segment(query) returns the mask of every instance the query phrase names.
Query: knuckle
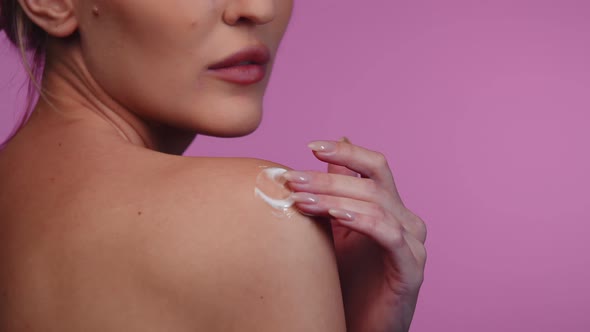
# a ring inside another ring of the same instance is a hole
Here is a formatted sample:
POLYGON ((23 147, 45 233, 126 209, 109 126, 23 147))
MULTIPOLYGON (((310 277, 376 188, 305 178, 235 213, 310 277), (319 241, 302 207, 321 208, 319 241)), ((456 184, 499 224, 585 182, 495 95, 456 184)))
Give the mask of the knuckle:
POLYGON ((321 185, 322 185, 328 188, 332 188, 334 185, 334 181, 332 177, 328 174, 321 174, 321 182, 320 180, 321 185))
POLYGON ((415 222, 415 226, 418 232, 418 233, 426 235, 428 230, 426 225, 421 219, 417 219, 419 220, 415 222))
POLYGON ((409 295, 415 292, 419 292, 419 291, 422 286, 424 282, 425 276, 424 269, 418 268, 411 272, 411 276, 406 287, 408 288, 406 289, 409 295))
POLYGON ((404 237, 401 232, 395 232, 395 230, 392 234, 391 239, 391 245, 393 248, 394 249, 401 248, 404 244, 404 237))
POLYGON ((405 240, 403 234, 403 230, 401 230, 396 227, 394 227, 393 231, 392 229, 391 239, 391 243, 394 249, 395 248, 399 248, 403 245, 405 240))
POLYGON ((428 229, 426 223, 420 218, 418 218, 416 222, 417 233, 419 234, 419 238, 421 239, 423 243, 425 242, 428 234, 428 229))
POLYGON ((415 222, 419 225, 425 228, 427 227, 426 224, 423 219, 416 215, 414 215, 415 222))
POLYGON ((388 164, 386 156, 383 153, 379 152, 375 152, 374 160, 375 166, 379 169, 384 168, 388 168, 388 164))
POLYGON ((428 234, 428 229, 426 225, 424 224, 423 223, 420 227, 420 230, 419 230, 423 236, 424 240, 425 240, 428 234))
POLYGON ((415 224, 415 225, 421 229, 426 229, 426 224, 422 218, 415 214, 410 210, 405 207, 401 209, 401 216, 404 220, 408 220, 415 224))
POLYGON ((380 187, 376 181, 370 178, 367 178, 365 184, 366 182, 366 189, 370 195, 374 196, 374 195, 379 193, 380 189, 380 187))
POLYGON ((428 255, 426 249, 422 244, 421 246, 417 246, 416 250, 416 254, 418 261, 422 263, 422 266, 424 266, 428 255))
POLYGON ((376 218, 380 220, 386 219, 385 218, 387 213, 385 209, 381 204, 373 203, 373 209, 375 212, 376 218))
POLYGON ((403 236, 406 231, 406 230, 401 223, 395 222, 392 226, 396 234, 400 234, 398 235, 403 236))
POLYGON ((371 234, 375 234, 376 233, 378 229, 378 225, 379 219, 372 217, 368 217, 365 223, 364 223, 371 234))

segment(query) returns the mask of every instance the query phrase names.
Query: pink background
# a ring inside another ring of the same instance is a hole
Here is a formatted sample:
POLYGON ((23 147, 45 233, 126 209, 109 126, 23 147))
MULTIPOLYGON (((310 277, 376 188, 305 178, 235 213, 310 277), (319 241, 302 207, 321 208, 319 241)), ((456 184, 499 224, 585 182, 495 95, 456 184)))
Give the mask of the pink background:
MULTIPOLYGON (((388 157, 406 205, 423 217, 429 225, 427 272, 412 331, 494 332, 503 331, 590 331, 590 240, 590 192, 590 3, 586 0, 521 1, 513 0, 475 1, 468 0, 374 1, 311 0, 298 2, 292 23, 282 47, 266 99, 265 118, 259 131, 242 139, 197 138, 188 155, 253 156, 277 161, 301 169, 323 169, 304 146, 312 139, 335 139, 346 134, 354 142, 385 153, 388 157)), ((23 79, 19 63, 3 43, 0 49, 0 138, 10 131, 21 97, 17 96, 17 84, 23 79)))

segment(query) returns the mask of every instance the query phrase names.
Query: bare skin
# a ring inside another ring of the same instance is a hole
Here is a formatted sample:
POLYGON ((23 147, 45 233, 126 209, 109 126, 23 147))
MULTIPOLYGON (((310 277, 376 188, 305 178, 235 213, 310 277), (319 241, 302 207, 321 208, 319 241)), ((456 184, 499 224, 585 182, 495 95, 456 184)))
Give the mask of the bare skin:
POLYGON ((242 136, 256 129, 261 118, 262 99, 270 73, 259 83, 241 87, 212 77, 207 70, 210 65, 246 47, 266 45, 273 61, 291 13, 292 1, 254 0, 206 0, 165 2, 159 1, 19 0, 28 17, 50 35, 43 85, 47 98, 39 101, 29 122, 0 153, 0 261, 0 331, 344 331, 345 321, 337 266, 329 229, 298 213, 288 223, 274 216, 269 206, 254 197, 254 184, 261 166, 274 166, 270 161, 247 159, 188 158, 179 156, 198 133, 219 136, 242 136))
POLYGON ((179 157, 198 134, 227 137, 242 136, 254 131, 261 120, 263 97, 277 49, 291 15, 293 0, 126 0, 18 0, 28 17, 49 35, 42 86, 47 98, 41 98, 30 121, 0 153, 0 331, 345 331, 406 332, 409 328, 424 275, 426 230, 423 221, 404 207, 383 155, 345 142, 325 142, 314 145, 314 156, 328 164, 328 173, 303 172, 286 174, 298 210, 315 218, 296 213, 287 221, 277 218, 269 206, 254 197, 253 190, 260 167, 278 166, 270 161, 234 158, 179 157), (257 84, 235 85, 211 76, 210 66, 236 51, 253 46, 266 46, 270 52, 269 73, 257 84))
POLYGON ((0 258, 3 267, 0 271, 0 331, 344 331, 344 315, 335 256, 329 230, 300 213, 287 220, 275 217, 269 207, 252 194, 260 166, 275 166, 270 162, 252 159, 190 158, 167 155, 136 147, 108 134, 111 129, 86 126, 81 123, 61 124, 60 131, 51 130, 50 120, 43 121, 44 129, 39 128, 41 121, 34 120, 0 155, 0 212, 0 258))

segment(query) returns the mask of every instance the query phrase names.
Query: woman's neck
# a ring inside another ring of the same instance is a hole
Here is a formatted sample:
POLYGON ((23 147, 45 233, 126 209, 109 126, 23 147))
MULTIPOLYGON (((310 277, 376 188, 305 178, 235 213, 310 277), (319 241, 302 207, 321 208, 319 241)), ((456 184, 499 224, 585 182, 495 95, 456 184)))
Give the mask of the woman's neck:
POLYGON ((182 154, 194 139, 196 133, 166 126, 139 117, 116 101, 103 90, 90 74, 83 60, 78 46, 68 45, 61 45, 50 50, 54 55, 49 56, 46 62, 42 83, 42 87, 45 97, 40 98, 29 121, 44 121, 47 117, 54 118, 59 121, 80 120, 80 125, 89 124, 111 128, 110 132, 122 139, 122 142, 170 154, 182 154))

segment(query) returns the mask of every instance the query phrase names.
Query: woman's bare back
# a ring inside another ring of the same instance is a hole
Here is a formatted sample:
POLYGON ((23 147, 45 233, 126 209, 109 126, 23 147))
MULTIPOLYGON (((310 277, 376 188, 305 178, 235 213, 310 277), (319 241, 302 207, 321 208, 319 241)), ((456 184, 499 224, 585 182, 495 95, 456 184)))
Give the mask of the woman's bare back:
POLYGON ((5 331, 235 331, 344 331, 345 325, 337 268, 328 229, 299 213, 288 219, 277 218, 269 207, 253 195, 256 178, 262 167, 273 166, 270 162, 254 159, 177 157, 100 139, 100 144, 89 135, 75 133, 76 129, 36 133, 35 140, 25 129, 18 135, 30 137, 15 140, 0 155, 0 291, 0 330, 5 331))

